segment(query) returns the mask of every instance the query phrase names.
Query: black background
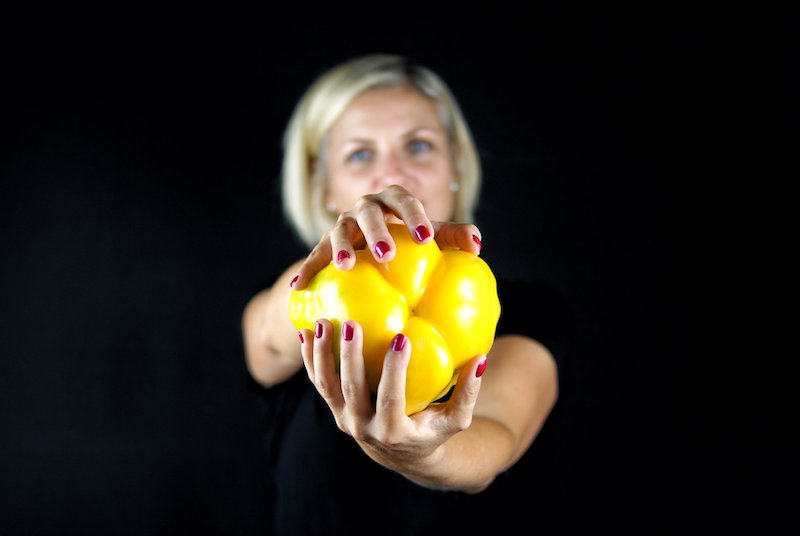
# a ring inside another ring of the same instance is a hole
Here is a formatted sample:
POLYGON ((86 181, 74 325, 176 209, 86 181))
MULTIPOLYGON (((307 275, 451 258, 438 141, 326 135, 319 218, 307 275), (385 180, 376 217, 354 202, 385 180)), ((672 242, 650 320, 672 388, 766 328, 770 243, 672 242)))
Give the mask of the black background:
POLYGON ((0 214, 0 525, 2 533, 117 534, 266 534, 269 492, 262 458, 257 407, 249 391, 240 342, 240 312, 249 297, 304 250, 281 217, 277 181, 282 130, 302 90, 326 68, 353 55, 371 52, 403 53, 434 69, 450 84, 474 132, 484 166, 485 184, 476 220, 484 235, 484 257, 500 276, 547 279, 570 300, 576 315, 576 338, 565 372, 569 382, 558 409, 559 428, 546 438, 550 459, 538 460, 542 479, 518 493, 551 493, 550 514, 566 526, 677 530, 699 523, 711 527, 754 520, 752 503, 746 498, 774 450, 732 450, 753 416, 706 393, 716 358, 692 338, 711 329, 703 310, 716 269, 709 259, 725 252, 717 203, 729 180, 716 164, 730 157, 729 133, 743 122, 742 61, 784 75, 781 53, 754 59, 746 30, 728 42, 712 19, 658 15, 623 20, 612 14, 573 17, 538 14, 501 23, 411 20, 371 27, 306 22, 289 32, 276 20, 262 26, 122 31, 41 28, 4 38, 0 214))

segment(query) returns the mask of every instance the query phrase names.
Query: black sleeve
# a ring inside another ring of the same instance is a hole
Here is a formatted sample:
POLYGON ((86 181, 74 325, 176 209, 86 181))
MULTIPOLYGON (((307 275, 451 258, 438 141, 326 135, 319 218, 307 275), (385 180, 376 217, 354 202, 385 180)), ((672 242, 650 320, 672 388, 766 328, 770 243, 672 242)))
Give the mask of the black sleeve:
POLYGON ((497 329, 497 336, 508 334, 517 334, 529 336, 545 346, 554 357, 560 372, 559 377, 562 378, 572 337, 573 323, 572 309, 564 296, 551 285, 545 282, 498 280, 498 293, 501 304, 501 314, 497 329))

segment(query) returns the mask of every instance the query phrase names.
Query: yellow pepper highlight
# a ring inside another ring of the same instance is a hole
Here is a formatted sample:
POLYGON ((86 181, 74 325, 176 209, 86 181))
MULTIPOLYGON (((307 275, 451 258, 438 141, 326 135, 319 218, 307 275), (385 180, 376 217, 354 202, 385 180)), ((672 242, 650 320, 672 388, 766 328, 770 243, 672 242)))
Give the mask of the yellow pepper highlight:
POLYGON ((338 361, 342 322, 355 320, 362 326, 364 337, 363 353, 368 383, 374 395, 377 390, 384 358, 394 336, 401 332, 409 338, 412 350, 406 378, 406 414, 410 415, 424 409, 447 393, 457 379, 461 367, 477 354, 487 354, 493 343, 500 310, 495 276, 483 259, 471 253, 458 250, 441 250, 434 241, 421 246, 413 241, 404 225, 389 224, 389 230, 395 242, 396 252, 394 260, 379 264, 367 250, 357 250, 355 266, 350 270, 339 270, 332 263, 315 275, 306 289, 292 292, 289 305, 290 319, 297 329, 314 329, 315 320, 327 318, 334 326, 333 349, 338 361))

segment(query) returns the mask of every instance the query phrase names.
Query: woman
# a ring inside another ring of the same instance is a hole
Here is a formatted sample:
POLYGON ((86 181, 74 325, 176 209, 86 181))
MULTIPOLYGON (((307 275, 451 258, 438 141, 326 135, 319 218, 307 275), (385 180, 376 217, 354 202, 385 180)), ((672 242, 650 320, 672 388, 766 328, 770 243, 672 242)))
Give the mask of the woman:
POLYGON ((243 327, 247 364, 252 377, 262 386, 268 414, 268 452, 275 471, 275 524, 294 533, 354 533, 356 526, 382 533, 450 527, 446 512, 462 495, 483 492, 498 475, 513 466, 528 449, 556 403, 559 383, 557 363, 567 325, 566 308, 551 291, 539 292, 538 287, 498 283, 503 312, 489 356, 476 356, 465 365, 450 399, 409 417, 403 412, 404 371, 414 347, 401 333, 387 350, 377 398, 373 403, 363 376, 362 327, 351 321, 341 341, 341 373, 333 365, 331 322, 320 318, 314 331, 294 329, 287 315, 290 292, 305 288, 312 276, 333 260, 338 270, 353 268, 356 248, 367 247, 378 262, 389 262, 396 252, 386 222, 402 222, 417 243, 437 242, 441 248, 458 248, 479 254, 483 237, 471 221, 480 185, 480 167, 470 132, 449 89, 435 73, 395 56, 373 55, 345 62, 321 76, 302 97, 286 130, 283 175, 284 204, 288 218, 313 251, 281 274, 271 287, 257 294, 244 310, 243 327), (525 299, 544 305, 541 322, 525 299), (411 508, 416 515, 403 517, 411 508))

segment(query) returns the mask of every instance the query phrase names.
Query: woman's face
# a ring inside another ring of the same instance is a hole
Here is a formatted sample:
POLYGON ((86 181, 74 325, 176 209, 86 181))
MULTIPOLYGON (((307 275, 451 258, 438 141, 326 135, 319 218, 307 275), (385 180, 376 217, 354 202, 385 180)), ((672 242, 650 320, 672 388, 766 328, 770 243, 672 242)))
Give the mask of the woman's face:
POLYGON ((376 193, 393 184, 402 186, 420 199, 430 220, 445 221, 452 219, 454 208, 454 195, 449 185, 456 180, 450 146, 446 132, 440 121, 433 101, 410 86, 393 86, 368 90, 354 99, 330 129, 328 140, 328 185, 326 191, 326 202, 340 212, 350 210, 358 198, 368 194, 376 193))

